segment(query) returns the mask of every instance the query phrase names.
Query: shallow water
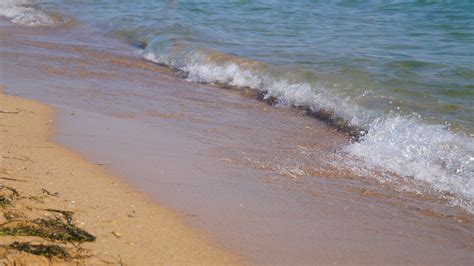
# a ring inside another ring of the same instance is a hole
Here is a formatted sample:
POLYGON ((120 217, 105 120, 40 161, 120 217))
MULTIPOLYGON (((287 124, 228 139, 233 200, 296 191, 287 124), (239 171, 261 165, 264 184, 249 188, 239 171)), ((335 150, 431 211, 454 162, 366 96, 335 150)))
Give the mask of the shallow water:
POLYGON ((226 84, 239 87, 249 87, 263 92, 268 97, 276 97, 278 106, 296 106, 329 113, 333 119, 343 119, 348 125, 363 129, 366 134, 360 140, 341 149, 341 153, 354 158, 355 170, 384 181, 400 177, 411 178, 429 183, 437 191, 452 193, 457 196, 456 203, 471 211, 474 198, 474 53, 474 14, 472 1, 400 1, 393 3, 378 1, 298 1, 294 2, 280 1, 137 1, 103 0, 90 2, 53 0, 39 1, 5 1, 0 12, 16 23, 33 26, 56 24, 49 12, 61 12, 99 29, 105 34, 121 39, 136 47, 146 59, 182 70, 188 81, 226 84), (11 3, 27 3, 33 6, 18 6, 11 3), (360 167, 360 160, 364 161, 365 166, 360 167))
MULTIPOLYGON (((473 54, 474 18, 472 1, 439 2, 423 1, 390 4, 377 1, 338 1, 331 3, 324 1, 299 1, 291 3, 284 1, 131 1, 102 0, 91 3, 82 1, 47 1, 46 10, 55 7, 67 10, 82 20, 100 27, 104 32, 127 40, 136 45, 143 45, 146 51, 153 52, 160 62, 182 68, 190 68, 192 64, 214 63, 221 68, 240 59, 226 56, 232 55, 270 64, 262 66, 238 65, 244 70, 249 70, 253 76, 269 75, 274 79, 283 79, 291 83, 307 83, 314 87, 317 83, 341 97, 348 96, 360 106, 386 113, 390 111, 402 114, 417 112, 433 122, 447 122, 468 130, 474 127, 472 102, 474 81, 473 54)), ((196 78, 211 81, 217 78, 207 78, 205 73, 199 73, 196 78)), ((346 110, 358 118, 357 110, 346 110)))

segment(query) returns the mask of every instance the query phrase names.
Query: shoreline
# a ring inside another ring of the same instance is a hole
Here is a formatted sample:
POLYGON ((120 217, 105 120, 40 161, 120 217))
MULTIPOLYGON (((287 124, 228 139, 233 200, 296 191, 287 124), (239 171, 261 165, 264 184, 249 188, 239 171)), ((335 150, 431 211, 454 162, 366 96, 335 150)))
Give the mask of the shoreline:
POLYGON ((10 37, 1 41, 0 58, 10 67, 2 69, 1 83, 6 84, 8 93, 43 102, 59 110, 53 140, 91 162, 99 162, 106 171, 130 186, 132 190, 177 213, 185 223, 212 238, 221 247, 241 256, 245 262, 259 264, 352 263, 356 264, 405 263, 421 264, 444 263, 466 264, 472 260, 472 216, 456 208, 447 207, 445 199, 398 190, 390 184, 381 184, 347 170, 336 151, 349 141, 347 136, 308 116, 301 110, 271 108, 265 103, 231 90, 224 90, 204 84, 191 83, 169 74, 170 70, 144 60, 116 40, 92 33, 81 25, 70 28, 24 28, 8 24, 1 31, 10 37))
POLYGON ((0 97, 1 114, 0 119, 2 155, 1 162, 2 194, 8 193, 7 186, 18 192, 18 196, 2 195, 9 199, 2 209, 2 223, 15 223, 19 228, 22 224, 40 219, 65 218, 60 213, 47 210, 59 210, 73 213, 72 223, 96 237, 94 242, 79 242, 82 249, 80 253, 72 240, 63 244, 46 237, 24 236, 3 236, 0 240, 2 247, 1 251, 4 263, 37 263, 42 264, 67 262, 100 263, 151 264, 191 264, 239 264, 237 257, 218 248, 201 234, 190 228, 174 213, 153 203, 143 194, 135 191, 114 177, 105 172, 103 168, 86 161, 80 156, 50 141, 48 137, 54 133, 53 122, 55 111, 50 107, 35 101, 5 95, 1 92, 0 97), (10 245, 15 241, 49 245, 59 245, 70 253, 70 257, 54 257, 50 262, 44 257, 18 252, 10 247, 5 249, 5 245, 10 245), (7 219, 6 213, 12 216, 7 219))

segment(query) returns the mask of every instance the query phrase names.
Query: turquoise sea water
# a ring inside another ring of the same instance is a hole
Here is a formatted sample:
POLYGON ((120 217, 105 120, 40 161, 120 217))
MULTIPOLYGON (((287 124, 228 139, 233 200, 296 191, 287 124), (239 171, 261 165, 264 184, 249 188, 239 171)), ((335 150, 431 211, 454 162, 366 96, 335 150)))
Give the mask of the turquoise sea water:
POLYGON ((107 33, 125 39, 134 45, 145 45, 147 49, 158 54, 168 53, 160 62, 182 67, 186 64, 185 54, 202 48, 209 53, 217 52, 246 58, 282 67, 281 72, 295 71, 291 78, 298 82, 329 83, 335 93, 346 96, 358 97, 366 92, 364 99, 358 99, 361 105, 383 112, 393 111, 405 114, 416 112, 433 121, 446 122, 474 133, 474 43, 474 1, 260 1, 122 1, 114 0, 80 1, 52 1, 49 5, 58 5, 81 19, 98 26, 107 33))
POLYGON ((25 25, 55 24, 46 18, 49 11, 61 12, 99 29, 105 34, 121 39, 136 47, 145 59, 181 70, 191 82, 223 83, 239 87, 248 87, 264 92, 267 97, 277 97, 279 106, 296 106, 329 113, 333 119, 343 120, 349 125, 362 129, 367 132, 360 140, 347 146, 343 152, 365 161, 369 167, 384 171, 389 175, 410 177, 430 183, 436 189, 459 194, 463 200, 474 201, 474 1, 312 1, 308 0, 292 1, 275 0, 253 1, 151 1, 99 0, 93 1, 61 0, 30 1, 26 0, 7 0, 0 8, 0 14, 25 25))

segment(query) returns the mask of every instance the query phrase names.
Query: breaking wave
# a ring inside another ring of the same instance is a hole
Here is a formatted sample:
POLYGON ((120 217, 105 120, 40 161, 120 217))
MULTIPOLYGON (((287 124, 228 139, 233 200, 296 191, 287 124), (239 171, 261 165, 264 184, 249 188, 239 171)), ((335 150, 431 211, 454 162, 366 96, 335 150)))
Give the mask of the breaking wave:
POLYGON ((402 115, 398 113, 377 111, 358 104, 356 97, 344 95, 333 89, 335 85, 302 75, 298 75, 297 71, 291 71, 267 64, 239 57, 213 52, 198 48, 192 48, 182 45, 166 43, 157 45, 150 45, 141 52, 145 59, 172 67, 184 73, 188 81, 223 84, 238 87, 246 87, 262 92, 264 99, 275 98, 278 105, 304 108, 316 113, 323 112, 329 115, 331 119, 344 121, 348 126, 363 130, 358 140, 347 145, 342 152, 350 157, 361 159, 366 162, 367 174, 375 169, 382 178, 395 176, 412 178, 430 184, 432 188, 439 192, 453 194, 469 212, 474 212, 472 205, 474 198, 474 147, 473 136, 463 133, 455 133, 446 125, 430 123, 417 114, 402 115))
POLYGON ((55 19, 49 16, 37 7, 37 1, 33 0, 3 0, 0 3, 0 16, 3 16, 9 18, 11 22, 17 24, 25 26, 50 26, 55 24, 55 19))

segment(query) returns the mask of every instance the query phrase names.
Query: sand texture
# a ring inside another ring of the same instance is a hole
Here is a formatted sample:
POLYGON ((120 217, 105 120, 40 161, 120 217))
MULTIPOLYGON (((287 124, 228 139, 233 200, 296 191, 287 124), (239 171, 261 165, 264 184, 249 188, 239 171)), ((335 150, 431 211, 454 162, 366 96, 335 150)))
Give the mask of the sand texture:
POLYGON ((40 264, 61 263, 154 265, 159 264, 239 264, 239 259, 228 253, 215 247, 212 242, 182 223, 182 219, 173 213, 151 202, 143 195, 133 190, 105 172, 102 166, 88 162, 76 154, 49 141, 48 137, 53 133, 54 110, 40 103, 6 95, 0 93, 0 221, 0 264, 40 264))

